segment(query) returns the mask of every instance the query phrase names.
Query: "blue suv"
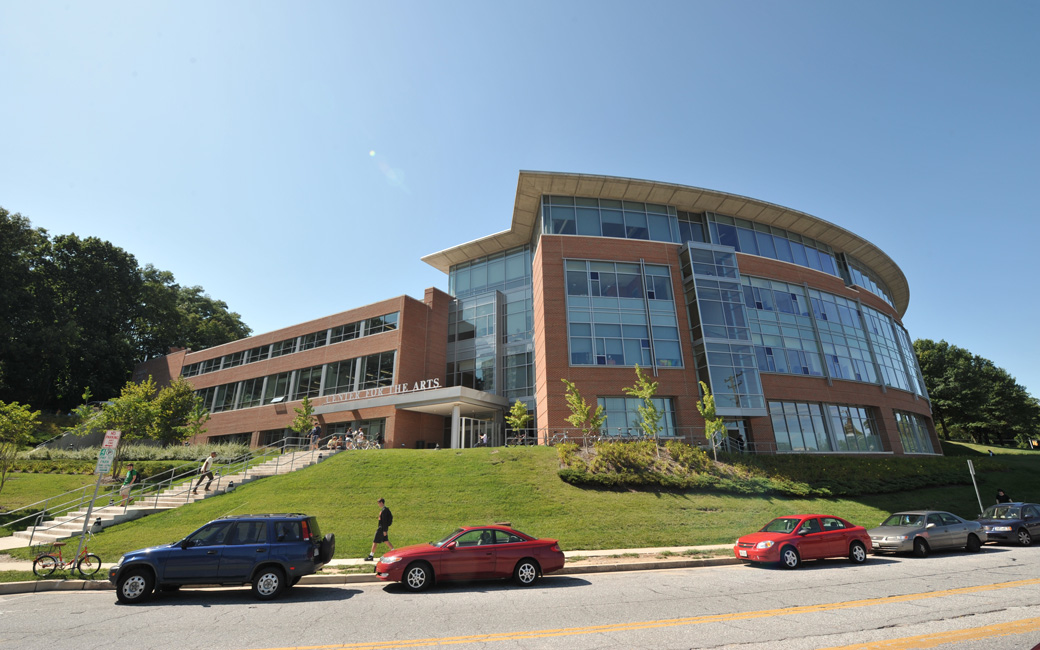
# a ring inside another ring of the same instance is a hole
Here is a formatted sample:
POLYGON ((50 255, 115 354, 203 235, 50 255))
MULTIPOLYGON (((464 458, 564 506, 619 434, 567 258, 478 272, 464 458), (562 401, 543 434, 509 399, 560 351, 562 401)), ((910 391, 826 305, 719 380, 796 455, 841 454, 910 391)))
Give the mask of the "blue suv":
POLYGON ((334 534, 322 537, 316 518, 302 514, 263 514, 228 516, 209 522, 180 541, 171 544, 127 552, 109 571, 109 581, 115 585, 121 603, 138 603, 149 597, 153 590, 174 591, 185 585, 234 585, 251 584, 254 595, 261 600, 272 599, 307 575, 316 573, 331 559, 335 549, 334 534))

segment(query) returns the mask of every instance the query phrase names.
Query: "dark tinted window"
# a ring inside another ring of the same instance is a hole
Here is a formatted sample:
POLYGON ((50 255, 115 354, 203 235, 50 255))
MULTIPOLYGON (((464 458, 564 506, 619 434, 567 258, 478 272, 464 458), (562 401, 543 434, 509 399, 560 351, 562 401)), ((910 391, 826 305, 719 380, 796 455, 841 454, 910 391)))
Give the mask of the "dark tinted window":
POLYGON ((299 541, 303 539, 301 523, 297 521, 279 521, 275 523, 275 536, 277 541, 284 542, 299 541))
POLYGON ((230 527, 230 522, 217 522, 206 526, 192 534, 188 539, 191 546, 209 546, 222 544, 230 527))
POLYGON ((261 543, 266 542, 267 534, 267 521, 245 521, 235 523, 232 528, 230 533, 227 538, 226 544, 231 545, 241 545, 261 543))

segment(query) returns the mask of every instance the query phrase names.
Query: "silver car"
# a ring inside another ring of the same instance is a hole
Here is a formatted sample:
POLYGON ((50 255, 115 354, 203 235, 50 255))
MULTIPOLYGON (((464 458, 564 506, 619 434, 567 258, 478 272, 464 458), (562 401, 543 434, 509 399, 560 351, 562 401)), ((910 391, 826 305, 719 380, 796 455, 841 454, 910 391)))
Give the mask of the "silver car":
POLYGON ((931 551, 946 548, 963 548, 970 552, 978 552, 987 540, 987 534, 979 522, 965 520, 945 511, 909 511, 892 514, 877 527, 869 530, 874 553, 885 553, 912 552, 918 557, 926 557, 931 551))

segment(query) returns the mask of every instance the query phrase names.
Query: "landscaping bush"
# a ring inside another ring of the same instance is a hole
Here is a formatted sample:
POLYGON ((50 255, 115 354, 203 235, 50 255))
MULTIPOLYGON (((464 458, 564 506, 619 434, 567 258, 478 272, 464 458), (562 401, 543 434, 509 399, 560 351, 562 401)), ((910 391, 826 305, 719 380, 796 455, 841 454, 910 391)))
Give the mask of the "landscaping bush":
MULTIPOLYGON (((659 450, 652 441, 627 442, 598 442, 592 450, 580 452, 575 444, 560 452, 561 468, 558 473, 561 479, 571 484, 615 488, 659 487, 665 489, 697 489, 739 494, 775 494, 794 497, 835 497, 906 492, 931 487, 969 484, 971 480, 963 459, 939 457, 885 457, 827 456, 815 454, 763 455, 737 454, 720 454, 717 462, 711 460, 704 451, 678 441, 669 441, 659 450)), ((980 473, 1006 471, 1006 466, 997 458, 975 459, 976 471, 980 473)))
MULTIPOLYGON (((218 462, 225 462, 241 457, 250 452, 250 446, 239 443, 224 443, 221 444, 153 446, 140 444, 127 444, 120 449, 120 459, 127 462, 150 461, 174 461, 189 462, 200 461, 214 451, 218 453, 218 462)), ((37 450, 22 452, 18 455, 18 459, 35 460, 78 460, 95 462, 98 456, 99 447, 89 447, 77 450, 41 448, 37 450)))

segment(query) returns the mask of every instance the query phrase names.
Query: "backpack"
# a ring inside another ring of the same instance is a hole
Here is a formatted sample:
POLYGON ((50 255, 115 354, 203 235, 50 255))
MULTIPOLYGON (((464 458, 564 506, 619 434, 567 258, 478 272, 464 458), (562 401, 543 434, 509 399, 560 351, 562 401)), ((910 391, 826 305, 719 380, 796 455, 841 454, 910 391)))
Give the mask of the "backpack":
POLYGON ((388 528, 392 525, 393 521, 393 517, 392 513, 389 508, 384 508, 386 515, 386 527, 388 528))

